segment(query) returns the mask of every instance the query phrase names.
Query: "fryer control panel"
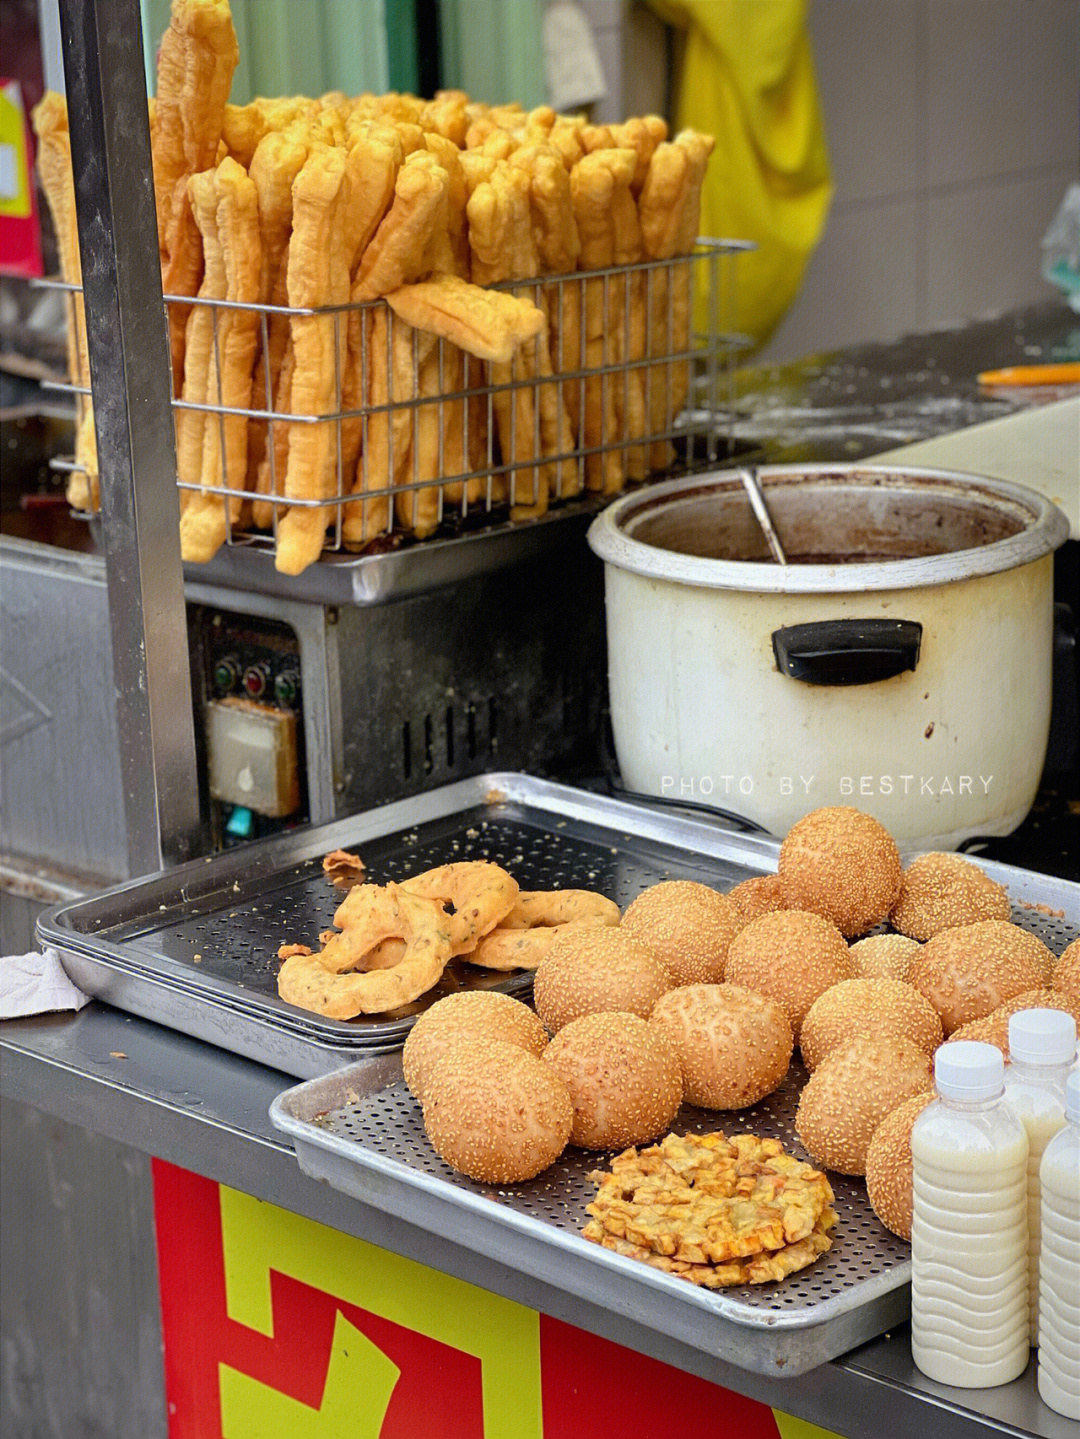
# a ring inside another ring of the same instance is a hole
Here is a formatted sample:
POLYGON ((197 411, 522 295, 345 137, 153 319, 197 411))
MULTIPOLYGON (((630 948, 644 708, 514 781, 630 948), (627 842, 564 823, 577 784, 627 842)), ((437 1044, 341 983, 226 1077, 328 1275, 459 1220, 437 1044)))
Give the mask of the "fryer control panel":
POLYGON ((189 617, 203 808, 209 819, 211 843, 215 849, 227 848, 305 823, 309 818, 303 735, 303 701, 299 644, 293 628, 281 622, 205 606, 192 606, 189 617))

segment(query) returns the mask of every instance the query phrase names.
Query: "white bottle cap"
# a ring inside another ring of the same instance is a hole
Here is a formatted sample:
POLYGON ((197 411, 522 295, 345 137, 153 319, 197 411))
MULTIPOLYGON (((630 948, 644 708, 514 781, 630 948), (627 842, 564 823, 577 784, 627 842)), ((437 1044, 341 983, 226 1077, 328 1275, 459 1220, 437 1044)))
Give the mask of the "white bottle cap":
POLYGON ((980 1042, 959 1041, 941 1045, 935 1053, 935 1080, 937 1091, 943 1098, 971 1102, 994 1098, 1002 1092, 1004 1077, 1004 1056, 996 1046, 980 1042))
POLYGON ((1070 1064, 1075 1057, 1077 1032, 1075 1019, 1067 1012, 1037 1008, 1018 1012, 1009 1017, 1008 1036, 1010 1057, 1013 1062, 1042 1065, 1070 1064))
POLYGON ((1066 1097, 1066 1118, 1072 1122, 1080 1122, 1080 1070, 1074 1070, 1067 1076, 1065 1089, 1066 1097))

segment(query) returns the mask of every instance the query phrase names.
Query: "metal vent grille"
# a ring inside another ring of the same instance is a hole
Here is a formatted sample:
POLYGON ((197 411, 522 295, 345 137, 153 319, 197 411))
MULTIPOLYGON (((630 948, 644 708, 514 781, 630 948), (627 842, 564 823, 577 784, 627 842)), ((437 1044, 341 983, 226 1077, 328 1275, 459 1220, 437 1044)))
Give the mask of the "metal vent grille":
POLYGON ((499 711, 498 703, 494 695, 473 699, 457 705, 449 703, 443 707, 403 721, 401 725, 401 778, 408 782, 421 775, 447 781, 456 777, 459 772, 493 763, 497 754, 499 711))

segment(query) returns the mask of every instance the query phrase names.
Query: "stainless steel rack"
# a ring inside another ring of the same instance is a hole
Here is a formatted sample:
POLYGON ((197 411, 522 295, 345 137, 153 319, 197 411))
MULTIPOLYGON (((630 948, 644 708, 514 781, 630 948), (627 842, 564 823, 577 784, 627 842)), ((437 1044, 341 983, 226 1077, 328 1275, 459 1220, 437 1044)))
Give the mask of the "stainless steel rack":
MULTIPOLYGON (((181 494, 177 479, 173 400, 168 340, 167 307, 191 297, 163 297, 154 209, 141 17, 137 0, 59 0, 90 375, 92 394, 115 691, 120 697, 118 732, 130 873, 139 873, 186 859, 199 845, 200 817, 191 687, 186 669, 175 662, 187 646, 179 532, 181 494)), ((709 310, 709 336, 703 349, 698 335, 671 349, 670 367, 695 366, 712 401, 723 388, 738 341, 722 321, 733 300, 732 265, 743 244, 701 248, 704 258, 680 263, 721 273, 709 310)), ((481 509, 480 526, 498 532, 480 548, 500 547, 510 527, 497 496, 508 478, 525 487, 537 457, 507 471, 500 458, 500 470, 489 486, 487 466, 462 468, 465 495, 454 517, 461 532, 481 509)), ((261 536, 229 529, 217 567, 236 559, 238 572, 229 585, 244 587, 255 571, 263 591, 279 504, 272 507, 270 531, 261 536)), ((655 430, 698 452, 718 443, 713 425, 664 414, 655 430)), ((350 498, 340 482, 333 494, 313 502, 328 506, 332 547, 344 547, 343 519, 350 498)), ((347 413, 339 401, 335 415, 285 417, 285 425, 345 423, 347 413)), ((565 284, 598 283, 612 294, 613 278, 597 271, 566 279, 565 284)), ((248 407, 247 424, 272 424, 272 403, 248 407)), ((418 501, 427 487, 404 475, 403 496, 418 501)), ((237 498, 224 486, 210 497, 228 511, 237 498)), ((622 437, 607 432, 598 448, 622 449, 622 437)), ((576 366, 554 381, 565 386, 582 382, 576 366)), ((397 548, 399 534, 381 535, 373 548, 397 548)), ((353 573, 344 587, 366 592, 363 577, 353 573)), ((445 520, 446 494, 439 475, 438 512, 445 520)), ((620 384, 619 374, 601 367, 602 383, 620 384)), ((361 561, 378 566, 387 556, 377 554, 361 561)), ((601 502, 596 491, 586 493, 584 504, 601 502)), ((348 567, 350 555, 327 556, 348 567)), ((494 403, 498 390, 478 401, 494 403)), ((560 277, 543 277, 546 288, 560 277)))
MULTIPOLYGON (((247 304, 217 298, 163 295, 163 310, 204 308, 211 317, 217 400, 200 401, 172 392, 173 415, 204 414, 216 423, 223 476, 227 476, 226 421, 244 421, 266 455, 255 492, 250 471, 240 484, 178 476, 181 508, 194 493, 220 502, 227 546, 275 547, 280 515, 289 508, 326 511, 325 551, 375 550, 418 530, 443 534, 472 520, 534 518, 552 504, 587 496, 607 498, 624 488, 622 459, 610 482, 602 456, 636 456, 636 479, 669 466, 677 450, 679 465, 714 464, 729 455, 734 357, 748 341, 732 329, 736 257, 754 247, 747 241, 700 238, 690 255, 492 286, 530 300, 554 321, 550 368, 542 365, 540 335, 513 359, 508 379, 493 379, 493 369, 437 340, 434 387, 422 383, 418 331, 405 327, 384 300, 316 308, 247 304), (321 413, 294 410, 273 393, 271 329, 314 317, 333 327, 334 402, 321 413), (247 406, 224 404, 221 391, 220 320, 229 311, 257 316, 258 364, 266 390, 247 406), (282 426, 333 426, 333 476, 317 497, 292 495, 280 470, 282 426), (558 320, 570 312, 583 315, 588 301, 599 301, 604 324, 600 364, 586 364, 585 323, 577 327, 577 344, 568 345, 558 320), (370 338, 376 313, 385 321, 388 400, 375 403, 369 391, 370 338), (558 416, 574 417, 554 446, 541 434, 541 405, 551 401, 558 416), (381 469, 371 457, 368 429, 385 416, 386 448, 381 469), (636 345, 616 344, 616 331, 630 335, 632 303, 644 311, 636 345), (700 293, 710 322, 706 331, 691 332, 687 323, 700 293), (647 424, 628 425, 631 386, 637 387, 647 424), (517 396, 531 400, 532 433, 519 433, 517 396), (403 382, 393 361, 403 336, 412 358, 403 382), (510 396, 508 432, 496 419, 501 397, 510 396), (427 464, 421 464, 418 436, 428 426, 427 464), (422 526, 416 516, 421 502, 429 513, 422 526)), ((76 396, 79 428, 84 427, 91 387, 71 381, 50 386, 76 396)), ((78 506, 96 514, 100 503, 96 476, 91 474, 78 506)), ((78 459, 60 459, 53 467, 76 474, 87 469, 78 459)), ((82 287, 52 278, 41 283, 75 295, 82 287)), ((71 323, 79 327, 81 306, 70 305, 71 323)))

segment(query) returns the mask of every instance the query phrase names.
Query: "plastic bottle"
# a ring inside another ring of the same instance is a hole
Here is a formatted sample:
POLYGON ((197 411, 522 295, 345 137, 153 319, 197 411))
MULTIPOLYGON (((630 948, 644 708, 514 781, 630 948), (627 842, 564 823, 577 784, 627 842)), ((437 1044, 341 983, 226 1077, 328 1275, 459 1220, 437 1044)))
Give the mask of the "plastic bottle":
POLYGON ((1049 1142, 1040 1167, 1042 1195, 1042 1248, 1040 1265, 1039 1320, 1041 1338, 1037 1382, 1040 1395, 1047 1405, 1068 1419, 1080 1421, 1080 1070, 1069 1073, 1066 1089, 1066 1126, 1049 1142))
POLYGON ((912 1133, 913 1179, 912 1269, 912 1353, 917 1367, 932 1380, 959 1387, 985 1387, 1008 1383, 1024 1371, 1029 1355, 1027 1172, 1028 1139, 1022 1123, 1004 1102, 1004 1059, 1000 1050, 988 1044, 959 1042, 942 1045, 934 1056, 937 1097, 916 1119, 912 1133))
POLYGON ((1041 1193, 1039 1168, 1046 1146, 1065 1123, 1065 1084, 1076 1053, 1076 1023, 1069 1013, 1046 1009, 1034 1009, 1015 1013, 1009 1020, 1009 1044, 1010 1062, 1005 1069, 1005 1101, 1024 1124, 1028 1138, 1029 1286, 1032 1346, 1038 1344, 1038 1312, 1041 1193))

